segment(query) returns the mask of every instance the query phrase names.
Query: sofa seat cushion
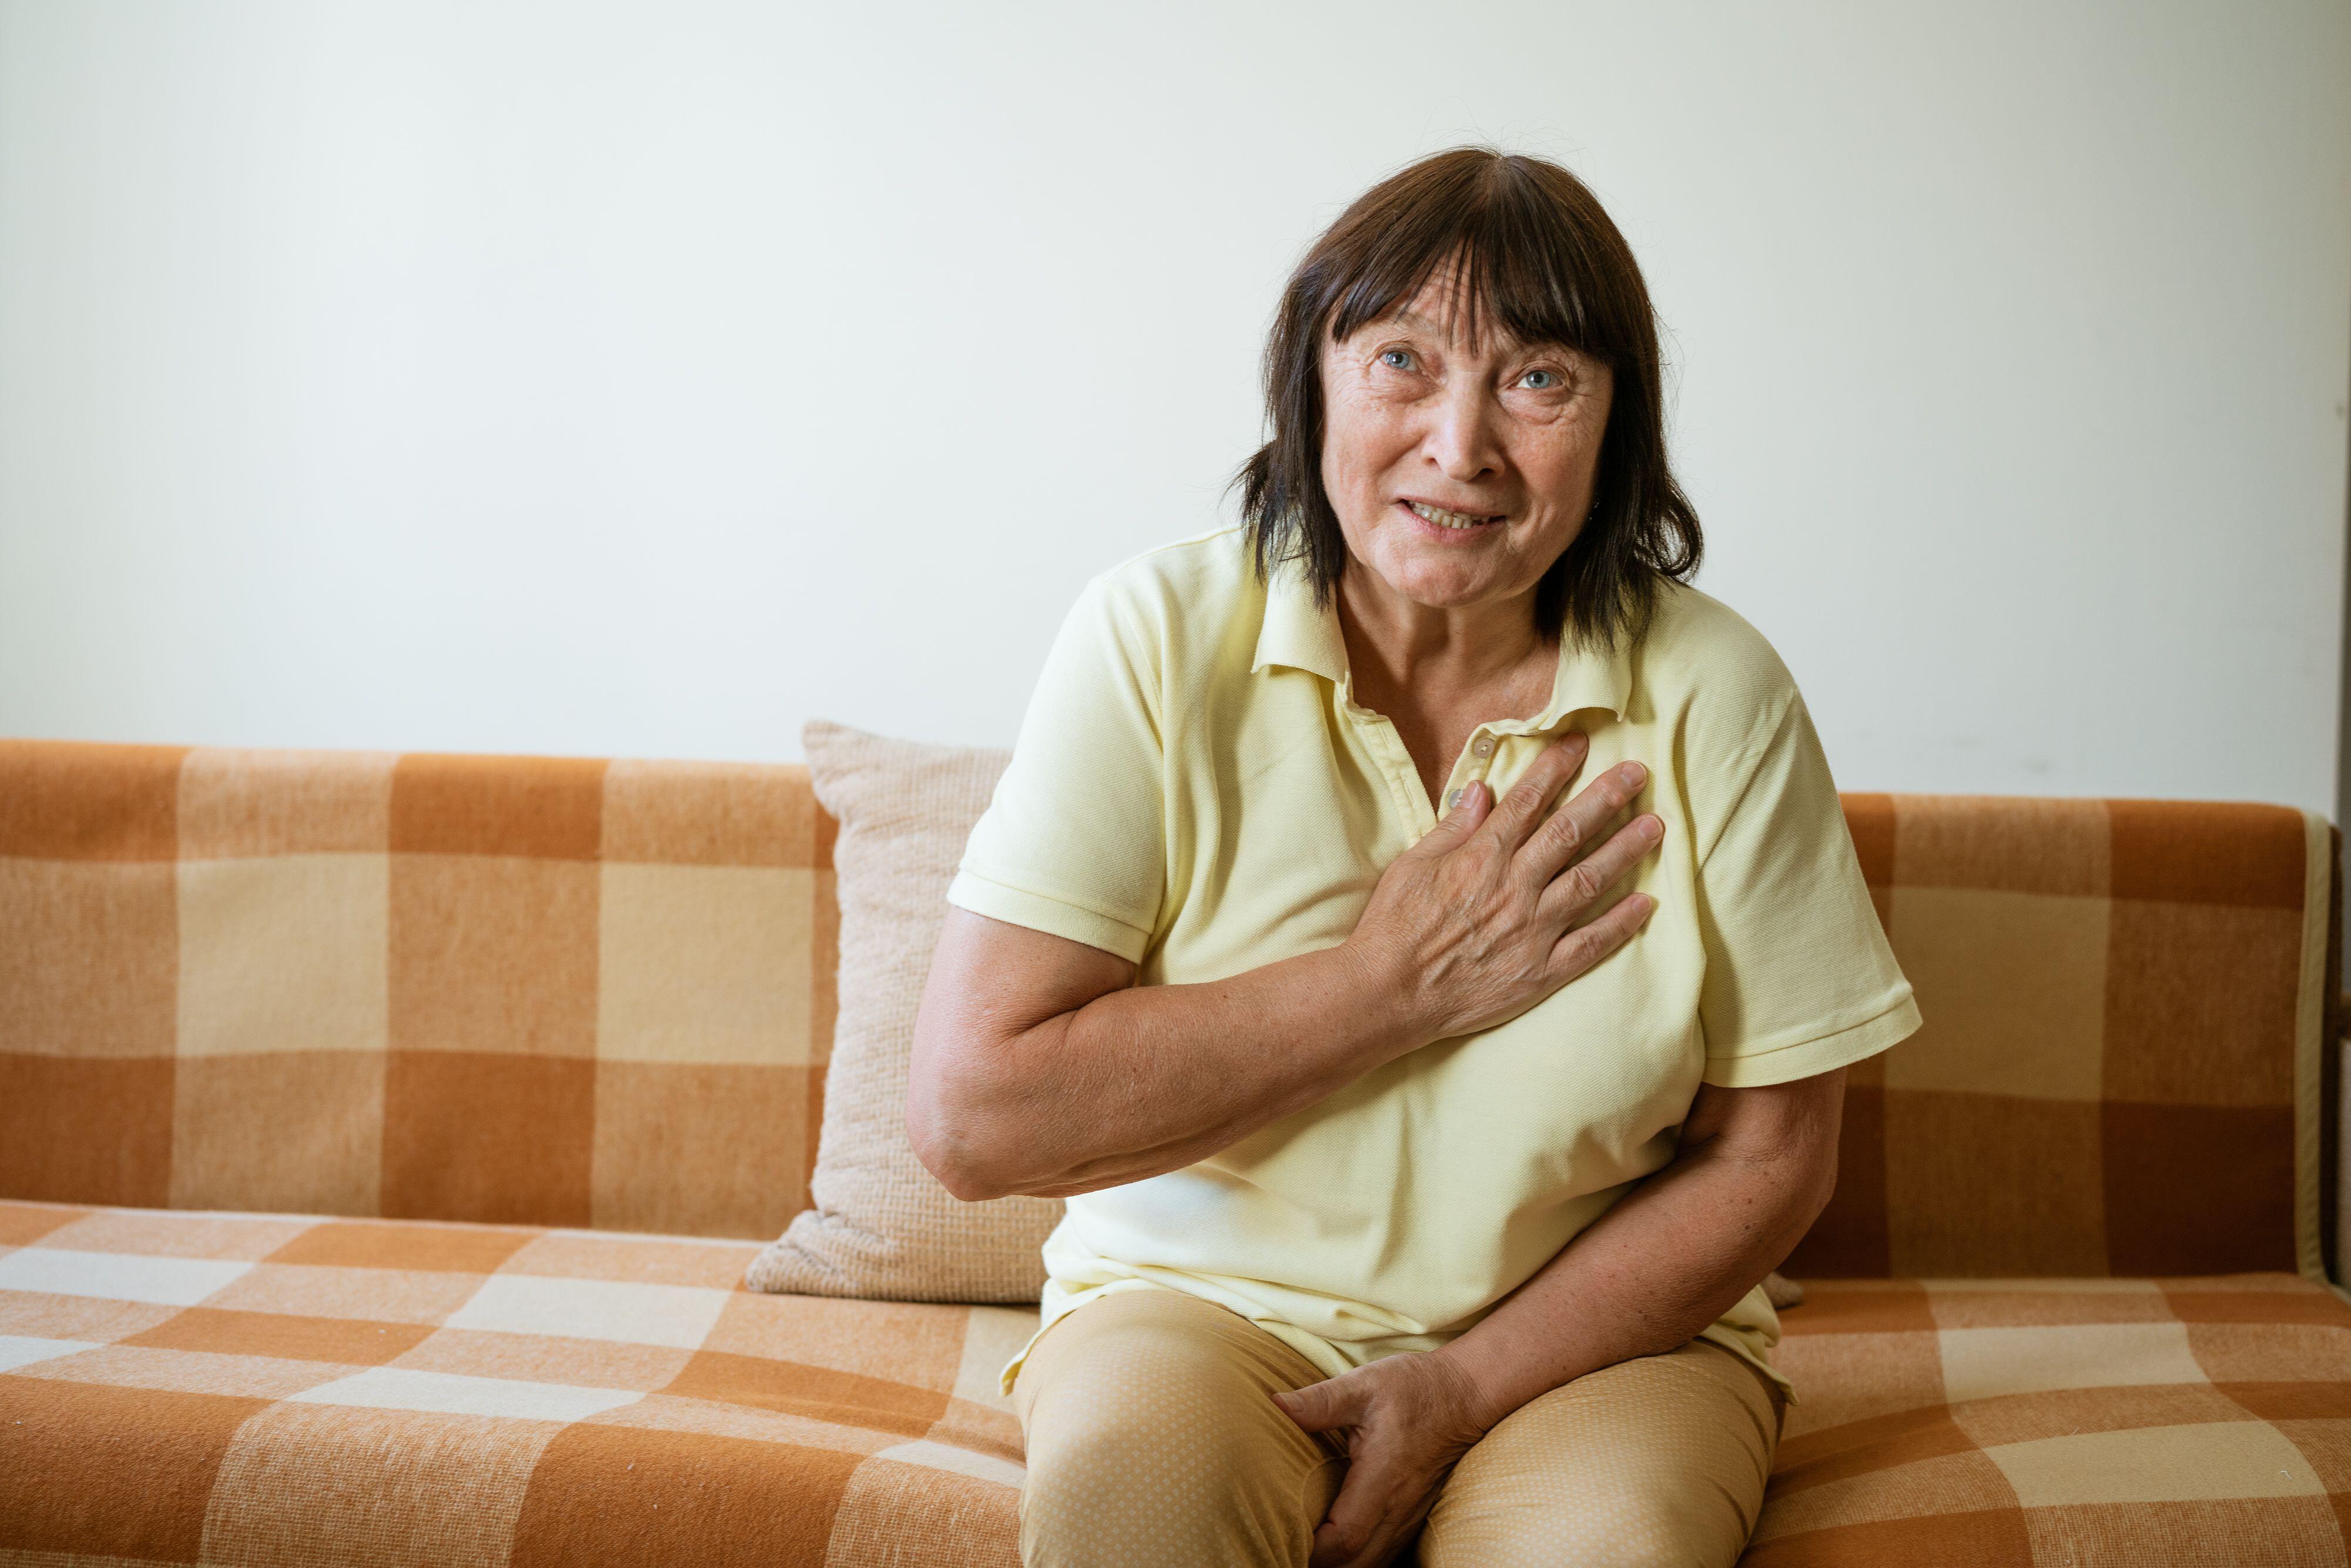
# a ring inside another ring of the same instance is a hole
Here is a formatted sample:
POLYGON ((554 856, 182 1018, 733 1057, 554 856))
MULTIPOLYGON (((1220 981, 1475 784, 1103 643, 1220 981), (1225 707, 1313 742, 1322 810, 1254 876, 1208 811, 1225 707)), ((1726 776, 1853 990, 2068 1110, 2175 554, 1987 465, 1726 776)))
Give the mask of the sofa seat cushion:
POLYGON ((1805 1280, 1806 1303, 1784 1313, 1777 1362, 1798 1386, 1747 1564, 1758 1568, 1806 1564, 1966 1563, 1970 1568, 2024 1568, 2030 1564, 2343 1564, 2351 1533, 2351 1307, 2325 1285, 2292 1274, 2264 1272, 2185 1278, 1917 1281, 1805 1280))
POLYGON ((500 1564, 1017 1565, 1020 1434, 994 1379, 1036 1322, 1034 1309, 893 1303, 749 1292, 738 1282, 759 1244, 486 1226, 0 1204, 0 1561, 500 1564))
MULTIPOLYGON (((769 1295, 739 1287, 756 1243, 467 1225, 0 1204, 0 1562, 524 1564, 569 1563, 1017 1568, 1020 1435, 993 1375, 1035 1324, 1035 1311, 769 1295)), ((1799 1387, 1748 1565, 2344 1563, 2351 1506, 2351 1308, 2325 1287, 2288 1273, 2179 1279, 1975 1281, 1809 1280, 1776 1354, 1799 1387)))

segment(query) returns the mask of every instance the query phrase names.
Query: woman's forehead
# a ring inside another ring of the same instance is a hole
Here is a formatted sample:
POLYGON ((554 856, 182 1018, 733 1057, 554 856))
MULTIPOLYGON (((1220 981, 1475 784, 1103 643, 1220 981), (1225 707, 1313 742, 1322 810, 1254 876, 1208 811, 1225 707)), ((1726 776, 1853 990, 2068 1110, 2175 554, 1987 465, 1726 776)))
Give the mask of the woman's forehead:
POLYGON ((1431 295, 1426 290, 1412 301, 1401 303, 1364 322, 1352 337, 1355 339, 1402 329, 1439 340, 1450 347, 1506 356, 1536 348, 1552 349, 1581 357, 1583 350, 1555 339, 1523 339, 1491 307, 1474 311, 1465 308, 1459 295, 1431 295))
POLYGON ((1527 330, 1530 327, 1560 325, 1540 319, 1554 313, 1541 309, 1537 320, 1514 320, 1531 301, 1513 297, 1527 293, 1524 280, 1510 275, 1524 269, 1511 267, 1500 256, 1470 254, 1459 247, 1430 266, 1416 284, 1407 283, 1384 308, 1373 310, 1351 339, 1364 330, 1404 329, 1433 338, 1458 350, 1508 355, 1539 346, 1579 352, 1575 346, 1552 331, 1527 330))

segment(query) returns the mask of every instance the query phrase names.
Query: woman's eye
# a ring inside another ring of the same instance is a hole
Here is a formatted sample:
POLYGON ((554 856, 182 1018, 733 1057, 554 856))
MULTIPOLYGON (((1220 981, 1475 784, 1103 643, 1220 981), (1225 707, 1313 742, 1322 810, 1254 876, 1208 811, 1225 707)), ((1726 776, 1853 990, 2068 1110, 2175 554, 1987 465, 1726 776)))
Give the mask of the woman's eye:
POLYGON ((1407 370, 1411 368, 1412 357, 1409 351, 1397 348, 1391 348, 1382 351, 1379 357, 1381 362, 1394 369, 1407 370))
POLYGON ((1549 370, 1538 369, 1528 371, 1521 379, 1521 382, 1531 390, 1543 391, 1555 390, 1562 384, 1558 373, 1549 370))

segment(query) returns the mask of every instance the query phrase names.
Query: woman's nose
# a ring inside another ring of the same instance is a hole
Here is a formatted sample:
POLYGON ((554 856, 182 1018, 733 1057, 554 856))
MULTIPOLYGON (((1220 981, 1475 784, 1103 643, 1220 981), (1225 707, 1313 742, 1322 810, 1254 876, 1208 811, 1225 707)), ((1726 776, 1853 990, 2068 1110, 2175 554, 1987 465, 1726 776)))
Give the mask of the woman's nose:
POLYGON ((1489 476, 1499 468, 1499 447, 1492 426, 1490 401, 1480 387, 1465 383, 1447 387, 1440 397, 1425 445, 1428 456, 1450 480, 1466 483, 1489 476))

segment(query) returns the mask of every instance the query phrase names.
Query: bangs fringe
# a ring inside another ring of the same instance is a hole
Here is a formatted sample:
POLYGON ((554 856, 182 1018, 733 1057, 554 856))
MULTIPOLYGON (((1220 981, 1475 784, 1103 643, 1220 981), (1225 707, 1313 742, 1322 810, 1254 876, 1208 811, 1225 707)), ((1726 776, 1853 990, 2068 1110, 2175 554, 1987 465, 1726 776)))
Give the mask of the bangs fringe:
POLYGON ((1392 222, 1328 304, 1328 334, 1338 340, 1413 300, 1448 267, 1459 267, 1460 328, 1470 343, 1482 345, 1492 322, 1520 343, 1551 342, 1590 354, 1599 348, 1587 295, 1595 291, 1586 280, 1596 270, 1541 189, 1499 156, 1483 169, 1464 168, 1460 180, 1442 183, 1407 211, 1391 214, 1392 222))

